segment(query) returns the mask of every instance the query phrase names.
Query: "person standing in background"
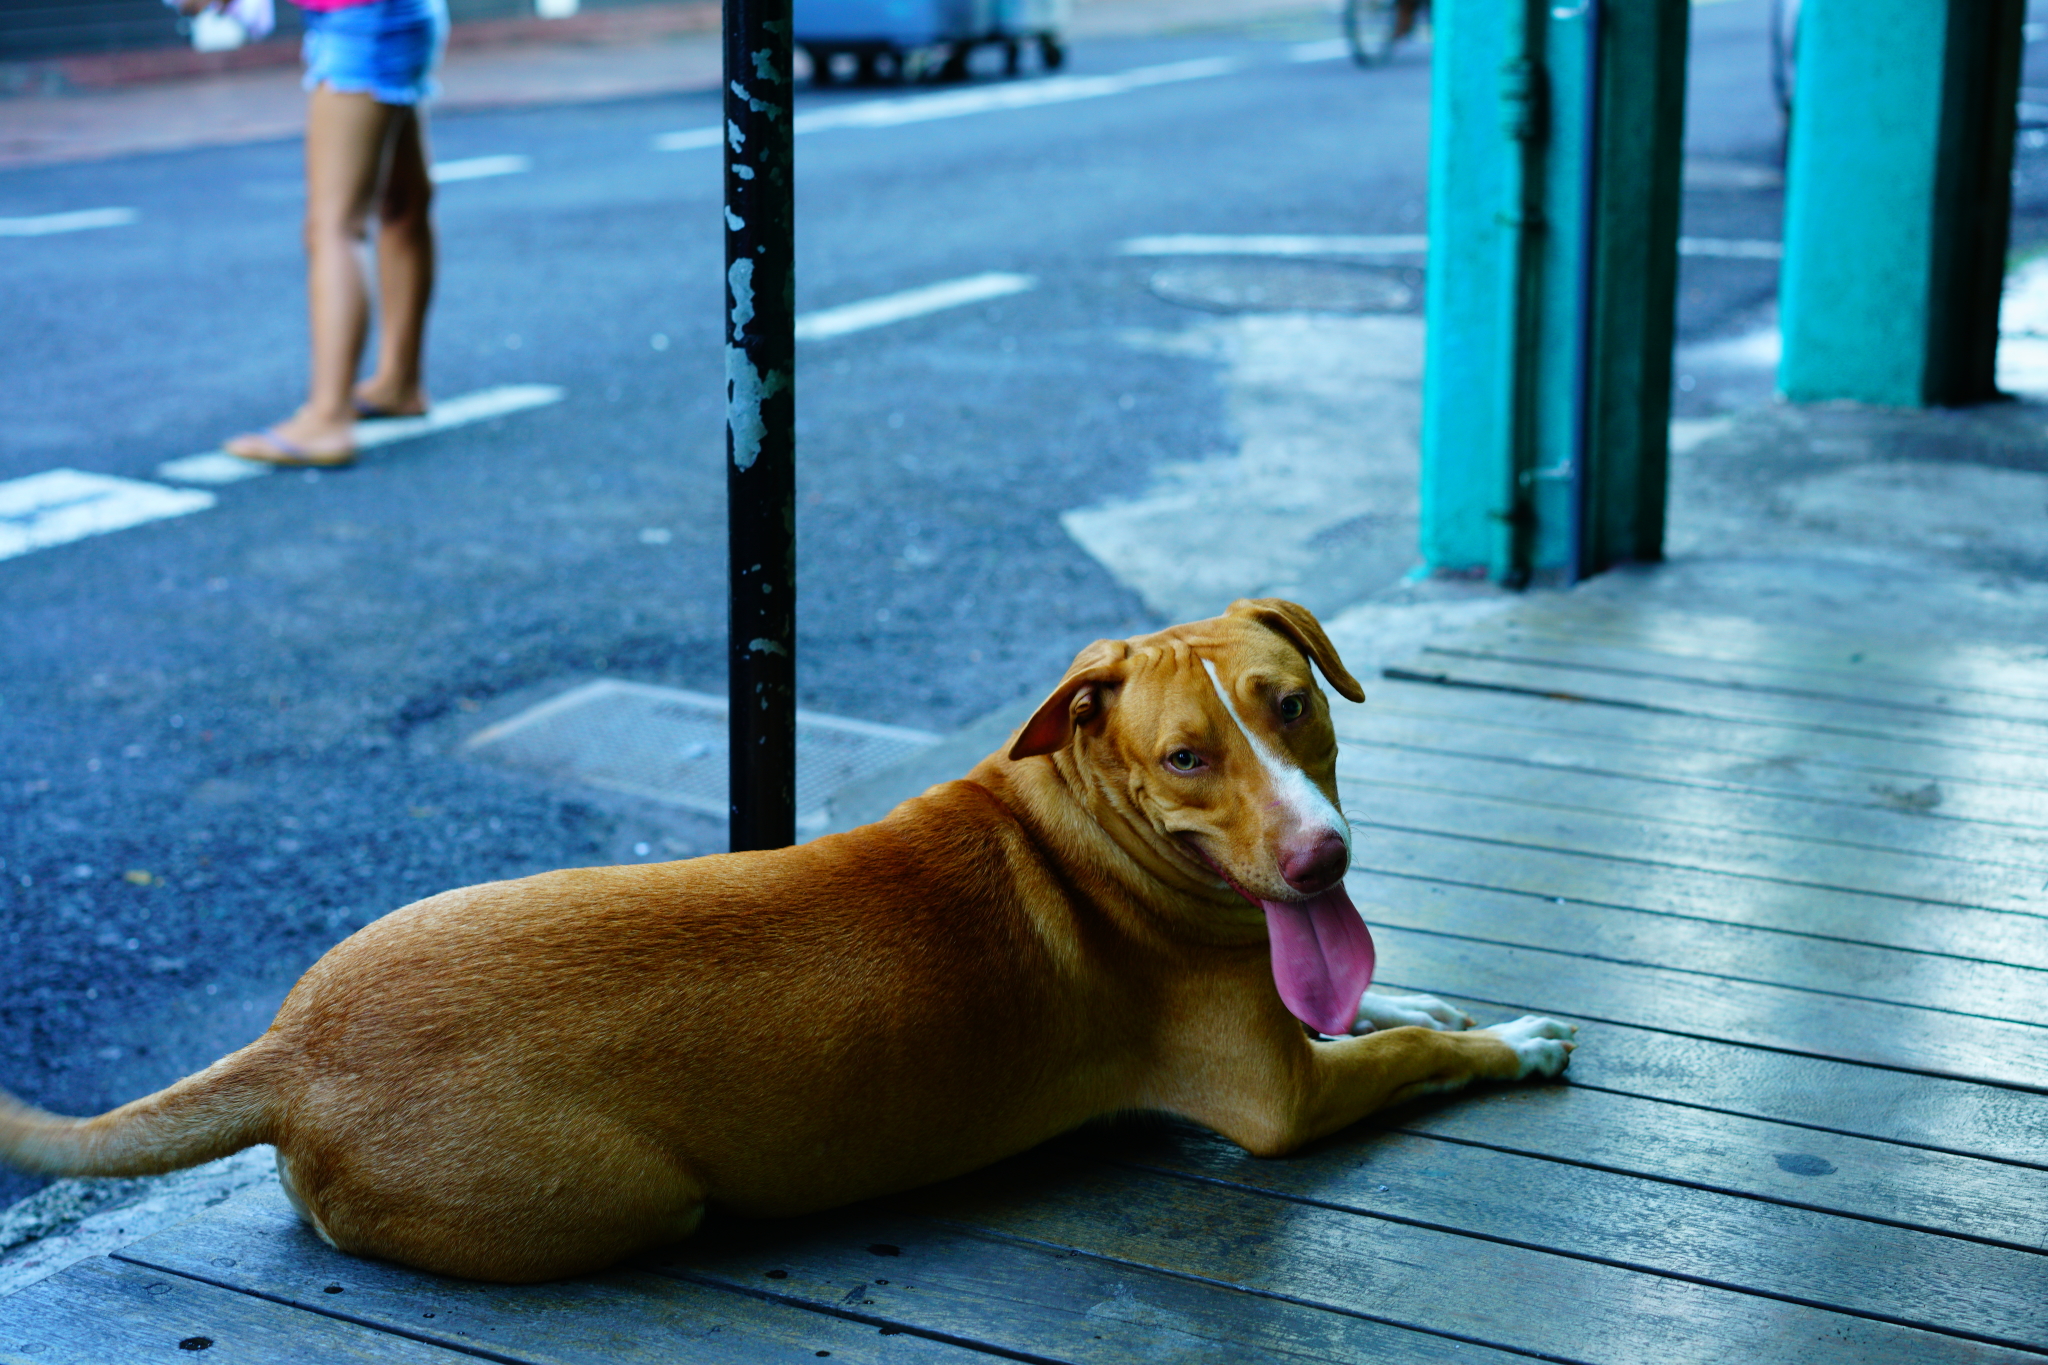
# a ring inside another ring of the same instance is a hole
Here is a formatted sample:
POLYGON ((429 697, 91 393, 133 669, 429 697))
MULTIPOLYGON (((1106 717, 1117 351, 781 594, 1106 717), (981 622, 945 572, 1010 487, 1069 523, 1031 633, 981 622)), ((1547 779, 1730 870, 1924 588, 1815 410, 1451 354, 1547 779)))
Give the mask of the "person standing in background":
MULTIPOLYGON (((309 93, 305 146, 306 194, 305 228, 312 361, 308 398, 293 415, 267 429, 234 437, 222 448, 241 458, 275 465, 339 467, 355 459, 354 426, 359 417, 423 415, 429 405, 421 374, 424 331, 435 274, 436 246, 430 215, 432 188, 423 102, 431 95, 448 25, 445 0, 296 0, 306 12, 304 84, 309 93), (376 365, 368 378, 356 382, 371 317, 363 250, 373 214, 380 328, 376 365)), ((187 15, 223 5, 227 0, 178 0, 187 15)))

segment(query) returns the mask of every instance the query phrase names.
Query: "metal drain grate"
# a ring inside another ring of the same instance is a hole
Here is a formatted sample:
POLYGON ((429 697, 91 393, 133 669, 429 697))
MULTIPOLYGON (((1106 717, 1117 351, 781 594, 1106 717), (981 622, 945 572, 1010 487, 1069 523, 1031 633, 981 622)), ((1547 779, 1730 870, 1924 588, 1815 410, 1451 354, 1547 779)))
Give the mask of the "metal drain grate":
MULTIPOLYGON (((717 817, 728 815, 727 701, 720 697, 638 683, 602 679, 575 689, 476 734, 464 747, 484 759, 551 777, 637 795, 717 817)), ((937 742, 938 734, 801 711, 797 713, 797 802, 799 831, 810 835, 826 827, 829 798, 843 787, 937 742)))

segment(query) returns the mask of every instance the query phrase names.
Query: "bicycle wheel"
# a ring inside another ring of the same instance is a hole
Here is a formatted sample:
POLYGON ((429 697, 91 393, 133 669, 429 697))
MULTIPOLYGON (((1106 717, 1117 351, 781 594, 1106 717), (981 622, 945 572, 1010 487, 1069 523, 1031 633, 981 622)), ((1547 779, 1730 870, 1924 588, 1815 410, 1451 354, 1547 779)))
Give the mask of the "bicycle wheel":
POLYGON ((1773 91, 1782 118, 1789 119, 1794 97, 1796 58, 1800 8, 1799 0, 1772 0, 1770 20, 1771 76, 1773 91))
POLYGON ((1345 0, 1342 16, 1345 37, 1354 61, 1361 66, 1371 66, 1383 60, 1393 46, 1393 33, 1397 18, 1395 0, 1345 0))

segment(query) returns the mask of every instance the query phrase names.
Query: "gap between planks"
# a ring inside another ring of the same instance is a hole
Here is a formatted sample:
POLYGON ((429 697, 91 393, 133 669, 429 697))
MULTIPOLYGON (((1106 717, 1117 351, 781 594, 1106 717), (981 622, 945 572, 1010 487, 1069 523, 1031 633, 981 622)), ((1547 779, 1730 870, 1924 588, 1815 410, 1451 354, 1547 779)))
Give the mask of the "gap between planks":
POLYGON ((1801 892, 1848 892, 1893 905, 1895 914, 1921 904, 2000 911, 2037 920, 2048 915, 2048 874, 1965 863, 1944 863, 1870 850, 1846 850, 1800 840, 1750 834, 1722 841, 1703 831, 1597 812, 1553 810, 1475 796, 1424 798, 1417 792, 1395 801, 1366 787, 1339 783, 1343 804, 1352 830, 1454 838, 1464 841, 1478 859, 1499 848, 1564 853, 1625 867, 1718 874, 1758 888, 1783 887, 1801 892))
POLYGON ((1701 616, 1661 609, 1619 609, 1586 599, 1569 602, 1533 603, 1493 619, 1476 623, 1444 641, 1455 646, 1510 641, 1547 653, 1594 645, 1665 661, 1674 672, 1719 668, 1742 668, 1819 680, 1832 687, 1899 685, 2048 703, 2048 654, 2037 650, 2028 658, 2020 649, 1943 640, 1938 646, 1894 639, 1837 635, 1822 631, 1768 627, 1740 618, 1701 616))
POLYGON ((1829 888, 1787 888, 1717 871, 1621 862, 1595 855, 1519 845, 1479 844, 1464 835, 1382 829, 1354 842, 1354 872, 1484 892, 1533 896, 1541 900, 1759 928, 1833 941, 2039 969, 2048 968, 2048 934, 2039 917, 2019 911, 1915 903, 1906 912, 1891 898, 1829 888))
POLYGON ((1812 699, 1727 689, 1675 679, 1648 679, 1576 669, 1434 653, 1408 664, 1385 667, 1381 675, 1389 680, 1606 707, 1643 714, 1687 716, 1722 723, 1765 724, 1822 735, 1895 741, 1905 739, 1966 754, 2048 755, 2048 726, 1972 716, 1939 715, 1835 698, 1812 699))
POLYGON ((1525 762, 1512 755, 1467 755, 1391 750, 1372 746, 1339 751, 1338 782, 1371 791, 1402 790, 1442 797, 1514 802, 1528 807, 1643 820, 1731 835, 1797 838, 1811 843, 2036 872, 2048 880, 2048 831, 2035 835, 1972 822, 1939 821, 1875 807, 1801 801, 1782 796, 1525 762))
POLYGON ((1909 713, 2048 725, 2048 701, 2018 694, 1954 687, 1877 672, 1859 676, 1792 675, 1755 661, 1684 665, 1675 661, 1623 647, 1481 631, 1425 644, 1423 658, 1462 659, 1541 669, 1555 669, 1818 702, 1891 709, 1909 713), (1949 700, 1960 693, 1965 704, 1949 700))
POLYGON ((1849 943, 1780 930, 1583 904, 1539 895, 1442 888, 1425 883, 1399 886, 1356 868, 1346 879, 1353 898, 1370 924, 1442 937, 1562 953, 1592 961, 1658 968, 1704 977, 1912 1007, 1945 1014, 2048 1026, 2048 972, 1985 961, 1849 943))
POLYGON ((2022 811, 2035 811, 2048 797, 2048 768, 2028 757, 1960 751, 1898 735, 1841 735, 1747 720, 1712 719, 1683 713, 1619 708, 1530 693, 1461 688, 1417 681, 1393 680, 1374 688, 1364 704, 1332 703, 1340 741, 1381 715, 1422 726, 1485 729, 1512 745, 1526 736, 1548 736, 1554 741, 1591 742, 1676 757, 1725 755, 1738 770, 1796 772, 1809 766, 1916 784, 1932 780, 1984 791, 1988 803, 2001 806, 2016 794, 2030 803, 2022 811))

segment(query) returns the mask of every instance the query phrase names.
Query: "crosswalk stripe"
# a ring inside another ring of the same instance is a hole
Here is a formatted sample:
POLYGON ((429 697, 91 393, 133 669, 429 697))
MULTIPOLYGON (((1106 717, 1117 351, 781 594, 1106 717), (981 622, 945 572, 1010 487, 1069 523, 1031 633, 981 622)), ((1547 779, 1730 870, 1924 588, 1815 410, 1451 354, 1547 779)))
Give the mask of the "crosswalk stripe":
POLYGON ((824 340, 965 305, 1024 292, 1034 288, 1037 282, 1030 276, 999 271, 934 284, 799 316, 793 325, 797 340, 824 340))
MULTIPOLYGON (((994 111, 1027 108, 1109 96, 1158 85, 1215 77, 1244 69, 1245 62, 1225 58, 1203 58, 1092 76, 1059 76, 935 94, 885 98, 839 105, 795 116, 793 132, 802 134, 832 129, 890 127, 994 111)), ((724 133, 718 126, 663 134, 654 139, 655 150, 677 151, 721 145, 724 133)))
MULTIPOLYGON (((527 384, 496 387, 437 402, 425 416, 368 420, 357 424, 355 437, 357 450, 370 449, 561 401, 567 392, 557 385, 527 384)), ((216 449, 164 462, 156 468, 159 476, 178 483, 220 485, 260 477, 273 471, 272 466, 243 460, 216 449)))
POLYGON ((136 222, 139 216, 135 208, 115 207, 64 212, 22 217, 0 217, 0 237, 31 237, 126 225, 136 222))
POLYGON ((161 519, 172 518, 214 506, 215 495, 203 491, 171 488, 142 481, 61 468, 0 483, 0 560, 161 519))
POLYGON ((518 154, 502 154, 437 162, 431 168, 430 175, 435 184, 441 184, 527 172, 533 166, 530 157, 518 154))

